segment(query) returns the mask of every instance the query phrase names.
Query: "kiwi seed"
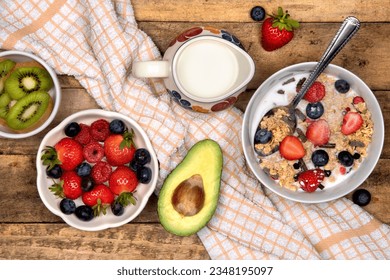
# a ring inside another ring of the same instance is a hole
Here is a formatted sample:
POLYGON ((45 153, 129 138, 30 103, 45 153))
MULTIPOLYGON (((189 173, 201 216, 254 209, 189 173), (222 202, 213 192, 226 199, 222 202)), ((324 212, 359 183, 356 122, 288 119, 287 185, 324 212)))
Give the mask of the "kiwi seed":
POLYGON ((6 80, 5 83, 5 90, 9 95, 13 99, 19 100, 23 97, 36 91, 47 91, 53 86, 53 82, 51 78, 49 73, 44 69, 36 67, 21 67, 12 72, 6 80))
POLYGON ((39 120, 44 114, 48 106, 51 99, 50 95, 44 91, 38 91, 26 95, 17 101, 9 110, 6 116, 7 125, 11 128, 15 130, 22 130, 27 128, 39 121, 39 120))

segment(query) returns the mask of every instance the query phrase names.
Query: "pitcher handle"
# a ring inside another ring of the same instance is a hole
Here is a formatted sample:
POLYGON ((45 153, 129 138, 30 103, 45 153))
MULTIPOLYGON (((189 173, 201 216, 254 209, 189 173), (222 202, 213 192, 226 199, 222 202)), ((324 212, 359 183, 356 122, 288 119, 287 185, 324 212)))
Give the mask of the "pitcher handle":
POLYGON ((132 72, 135 77, 142 78, 165 78, 169 76, 169 72, 170 66, 168 61, 161 60, 163 61, 138 61, 133 63, 132 68, 132 72))

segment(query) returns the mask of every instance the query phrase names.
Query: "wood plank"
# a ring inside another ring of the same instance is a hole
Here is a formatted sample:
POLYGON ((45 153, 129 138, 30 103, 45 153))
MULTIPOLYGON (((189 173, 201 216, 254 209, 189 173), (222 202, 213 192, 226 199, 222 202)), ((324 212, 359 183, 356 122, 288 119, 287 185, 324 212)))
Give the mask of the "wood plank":
POLYGON ((161 226, 156 224, 140 226, 136 224, 132 224, 126 225, 120 228, 112 229, 96 232, 86 232, 77 230, 61 224, 0 224, 0 259, 17 259, 22 260, 26 259, 31 260, 47 259, 51 260, 60 259, 67 260, 71 259, 94 260, 103 260, 172 259, 209 259, 209 255, 199 239, 196 235, 189 237, 180 237, 167 233, 161 226))
MULTIPOLYGON (((47 210, 40 199, 36 186, 35 158, 30 156, 10 155, 0 155, 0 185, 2 189, 2 194, 0 198, 0 223, 52 223, 50 222, 62 223, 62 220, 47 210), (26 176, 26 169, 30 175, 26 176)), ((371 203, 366 207, 369 212, 374 214, 377 218, 386 223, 390 224, 390 195, 390 186, 388 182, 390 175, 390 159, 381 159, 371 175, 361 187, 366 188, 372 193, 373 199, 371 203)), ((133 221, 129 224, 146 223, 159 223, 157 212, 157 198, 153 194, 144 211, 133 221)))
MULTIPOLYGON (((216 23, 208 22, 204 23, 198 22, 194 23, 148 22, 139 22, 140 28, 150 35, 160 50, 164 52, 172 39, 183 31, 195 25, 212 25, 218 28, 226 29, 237 36, 253 58, 256 65, 256 71, 255 76, 249 84, 248 89, 256 89, 263 81, 277 71, 292 64, 310 61, 318 61, 336 32, 339 29, 340 23, 309 23, 305 24, 297 31, 294 39, 286 46, 274 52, 267 52, 263 50, 260 44, 259 25, 247 23, 216 23)), ((386 90, 390 89, 390 80, 387 76, 388 68, 390 64, 390 56, 387 55, 390 42, 390 23, 380 24, 367 23, 362 25, 361 29, 349 43, 338 55, 332 63, 343 67, 354 73, 366 82, 368 86, 374 90, 386 90)))
POLYGON ((361 1, 359 0, 349 1, 327 0, 322 6, 316 0, 303 0, 299 1, 281 0, 276 3, 273 1, 258 1, 254 0, 246 1, 214 0, 192 0, 190 4, 187 0, 178 0, 174 1, 164 0, 153 1, 147 0, 134 0, 132 3, 137 21, 170 21, 197 22, 201 21, 206 22, 253 22, 249 13, 253 6, 262 5, 268 14, 276 12, 278 5, 289 11, 292 17, 302 22, 333 22, 342 21, 346 16, 354 15, 363 22, 371 21, 380 22, 384 22, 388 21, 390 10, 390 0, 383 0, 361 1))

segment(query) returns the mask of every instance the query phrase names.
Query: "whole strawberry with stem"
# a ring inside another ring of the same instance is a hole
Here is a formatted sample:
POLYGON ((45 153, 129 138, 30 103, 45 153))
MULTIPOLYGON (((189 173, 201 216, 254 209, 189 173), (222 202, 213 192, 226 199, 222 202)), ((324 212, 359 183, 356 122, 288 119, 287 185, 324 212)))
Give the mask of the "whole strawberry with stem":
POLYGON ((94 212, 94 216, 99 216, 102 212, 104 216, 106 214, 106 210, 114 201, 114 195, 110 189, 110 188, 103 184, 100 184, 96 186, 89 192, 84 192, 82 195, 82 200, 85 204, 86 205, 92 207, 92 208, 94 212))
POLYGON ((272 51, 281 48, 292 40, 294 36, 294 29, 299 28, 299 22, 290 18, 290 14, 286 11, 285 13, 282 8, 279 6, 277 14, 270 15, 263 23, 261 31, 261 43, 264 50, 268 51, 272 51))
POLYGON ((136 148, 134 142, 133 143, 134 131, 132 130, 126 131, 122 134, 112 134, 105 139, 104 146, 104 152, 107 161, 110 165, 115 166, 119 166, 128 163, 133 159, 136 148))
POLYGON ((82 163, 84 159, 83 152, 83 148, 81 144, 71 138, 65 137, 56 143, 54 147, 48 146, 44 149, 41 158, 42 162, 43 160, 43 165, 48 166, 48 170, 53 169, 55 165, 59 165, 63 170, 67 171, 74 170, 78 165, 82 163))

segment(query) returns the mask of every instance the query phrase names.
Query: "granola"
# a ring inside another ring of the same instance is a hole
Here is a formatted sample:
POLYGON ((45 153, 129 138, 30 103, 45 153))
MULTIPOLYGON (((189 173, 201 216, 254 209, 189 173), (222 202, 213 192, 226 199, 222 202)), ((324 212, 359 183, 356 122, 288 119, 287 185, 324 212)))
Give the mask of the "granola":
MULTIPOLYGON (((297 107, 299 114, 297 128, 293 134, 299 138, 305 150, 305 157, 295 160, 286 160, 278 149, 281 142, 287 135, 291 135, 288 126, 283 120, 285 113, 282 109, 271 116, 265 117, 259 124, 259 129, 266 129, 272 132, 272 139, 266 143, 255 143, 255 151, 260 148, 266 152, 271 151, 273 147, 277 147, 274 153, 268 156, 259 155, 259 163, 261 168, 283 187, 293 190, 301 189, 297 179, 299 175, 306 170, 319 169, 324 170, 325 177, 321 183, 321 187, 328 187, 352 170, 357 169, 367 155, 367 149, 371 141, 374 127, 370 112, 367 108, 366 104, 359 94, 352 89, 347 92, 339 93, 334 83, 339 79, 323 72, 317 80, 325 87, 325 95, 320 101, 323 110, 319 118, 312 118, 308 114, 307 108, 311 102, 303 99, 297 107), (327 122, 330 132, 329 138, 324 145, 317 145, 307 137, 308 126, 321 119, 327 122), (347 135, 340 129, 346 121, 346 114, 362 120, 357 130, 347 135), (316 161, 312 159, 313 153, 319 154, 318 150, 323 150, 322 154, 326 154, 326 161, 324 165, 317 165, 316 161), (344 160, 343 155, 347 155, 344 160)), ((302 81, 291 80, 287 83, 283 83, 280 87, 275 89, 278 95, 283 91, 290 101, 296 93, 295 89, 302 81)))

